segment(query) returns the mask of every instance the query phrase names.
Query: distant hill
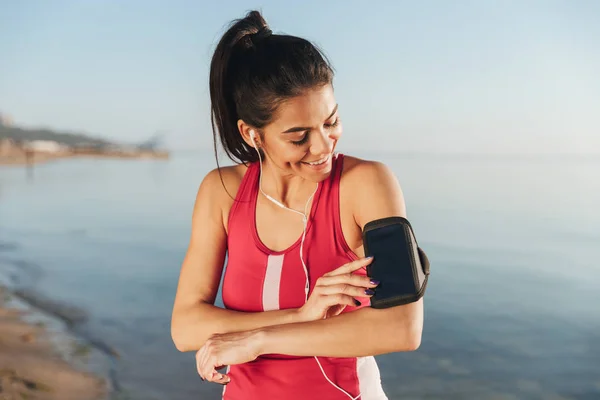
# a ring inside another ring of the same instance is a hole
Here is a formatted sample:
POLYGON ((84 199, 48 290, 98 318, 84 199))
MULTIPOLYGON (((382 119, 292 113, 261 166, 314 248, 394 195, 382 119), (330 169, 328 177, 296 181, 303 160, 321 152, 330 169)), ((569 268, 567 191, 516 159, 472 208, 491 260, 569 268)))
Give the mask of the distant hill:
POLYGON ((44 140, 54 141, 72 147, 81 147, 104 148, 117 145, 116 143, 103 139, 92 137, 84 134, 56 132, 48 129, 28 129, 4 125, 0 124, 0 139, 9 138, 20 144, 25 141, 44 140))

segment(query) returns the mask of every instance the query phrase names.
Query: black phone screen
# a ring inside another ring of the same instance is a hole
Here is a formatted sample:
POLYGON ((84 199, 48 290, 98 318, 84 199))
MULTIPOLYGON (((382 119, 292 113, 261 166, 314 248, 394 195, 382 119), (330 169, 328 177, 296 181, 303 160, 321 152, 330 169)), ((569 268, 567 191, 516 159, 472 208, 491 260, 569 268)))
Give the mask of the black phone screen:
POLYGON ((365 246, 366 256, 373 256, 374 258, 368 269, 369 276, 373 279, 379 280, 380 284, 375 290, 375 298, 381 300, 392 297, 414 294, 418 290, 415 286, 415 280, 411 264, 410 243, 410 233, 406 231, 402 225, 396 224, 392 224, 367 231, 365 235, 365 246))

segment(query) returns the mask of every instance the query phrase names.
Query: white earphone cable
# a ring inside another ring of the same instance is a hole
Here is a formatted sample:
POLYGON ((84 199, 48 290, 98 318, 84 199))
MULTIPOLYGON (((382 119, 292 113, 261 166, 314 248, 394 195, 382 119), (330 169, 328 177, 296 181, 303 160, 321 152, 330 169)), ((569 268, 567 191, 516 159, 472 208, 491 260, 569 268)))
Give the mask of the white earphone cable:
MULTIPOLYGON (((318 186, 308 199, 305 205, 304 213, 287 207, 283 204, 265 193, 262 189, 262 177, 263 173, 262 166, 262 158, 254 140, 254 133, 250 132, 251 139, 258 154, 260 171, 259 178, 259 190, 265 197, 275 204, 284 209, 291 211, 300 215, 303 217, 303 232, 300 247, 300 257, 302 265, 303 266, 306 278, 305 289, 305 303, 308 299, 308 295, 310 286, 309 279, 308 270, 303 257, 303 245, 305 240, 309 216, 308 213, 308 205, 318 189, 318 186)), ((361 396, 360 392, 355 398, 350 394, 330 380, 317 357, 315 355, 314 357, 323 375, 328 382, 337 389, 339 390, 352 400, 356 400, 361 396)))

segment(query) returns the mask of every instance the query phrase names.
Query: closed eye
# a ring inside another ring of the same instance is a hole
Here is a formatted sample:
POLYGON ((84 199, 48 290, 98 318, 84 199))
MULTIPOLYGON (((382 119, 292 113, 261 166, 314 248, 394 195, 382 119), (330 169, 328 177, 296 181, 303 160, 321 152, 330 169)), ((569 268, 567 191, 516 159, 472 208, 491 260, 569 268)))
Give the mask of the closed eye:
POLYGON ((300 146, 304 144, 308 141, 309 133, 309 131, 306 131, 302 138, 300 140, 296 141, 290 141, 295 145, 300 146))
MULTIPOLYGON (((291 141, 292 143, 293 144, 297 146, 301 146, 305 144, 308 140, 310 131, 306 131, 302 138, 299 140, 295 141, 291 141)), ((340 122, 340 118, 338 117, 333 123, 327 124, 328 123, 324 124, 325 129, 330 129, 334 128, 338 126, 340 122)))
POLYGON ((333 123, 329 124, 325 124, 325 128, 333 128, 339 125, 340 120, 339 116, 333 123))

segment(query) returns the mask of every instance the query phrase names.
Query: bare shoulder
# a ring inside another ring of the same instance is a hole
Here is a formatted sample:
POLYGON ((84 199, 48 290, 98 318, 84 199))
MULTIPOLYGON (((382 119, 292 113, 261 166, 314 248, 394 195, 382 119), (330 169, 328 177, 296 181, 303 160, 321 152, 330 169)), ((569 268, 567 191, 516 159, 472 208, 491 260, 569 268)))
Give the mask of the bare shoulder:
POLYGON ((235 197, 240 184, 247 169, 246 165, 236 165, 232 166, 228 166, 217 168, 215 168, 207 173, 202 182, 200 188, 211 192, 216 198, 221 198, 221 196, 231 197, 235 197))
POLYGON ((226 228, 227 224, 227 217, 247 168, 244 164, 240 165, 228 166, 213 169, 206 174, 201 183, 198 192, 195 206, 195 210, 199 215, 206 214, 197 208, 209 209, 216 213, 218 210, 223 219, 223 223, 226 228))
POLYGON ((390 168, 385 164, 379 161, 367 160, 352 156, 344 155, 344 161, 343 178, 349 182, 352 182, 358 179, 378 177, 389 177, 394 175, 390 168))
POLYGON ((395 174, 389 166, 379 161, 366 160, 350 156, 345 156, 343 173, 340 185, 340 194, 343 199, 349 199, 349 205, 352 210, 357 225, 362 229, 366 223, 372 220, 392 216, 406 216, 405 202, 400 184, 395 174))

